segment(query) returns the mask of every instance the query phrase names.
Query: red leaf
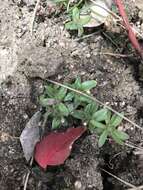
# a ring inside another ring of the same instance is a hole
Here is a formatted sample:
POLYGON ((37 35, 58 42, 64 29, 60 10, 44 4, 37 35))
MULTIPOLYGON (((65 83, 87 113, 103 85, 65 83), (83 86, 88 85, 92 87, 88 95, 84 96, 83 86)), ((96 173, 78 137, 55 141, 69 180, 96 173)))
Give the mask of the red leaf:
POLYGON ((64 162, 70 154, 72 146, 72 145, 74 142, 76 140, 85 132, 86 128, 84 127, 79 127, 75 128, 72 128, 68 129, 65 133, 53 132, 43 138, 40 142, 36 144, 35 153, 35 159, 39 165, 43 168, 46 168, 48 164, 49 165, 59 165, 64 163, 64 162))

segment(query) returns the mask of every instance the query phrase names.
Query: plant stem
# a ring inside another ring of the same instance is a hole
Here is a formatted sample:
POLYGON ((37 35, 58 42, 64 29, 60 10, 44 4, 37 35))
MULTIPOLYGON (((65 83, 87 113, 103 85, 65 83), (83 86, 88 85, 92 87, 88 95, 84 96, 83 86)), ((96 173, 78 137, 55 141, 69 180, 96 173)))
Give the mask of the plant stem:
POLYGON ((127 15, 125 11, 124 6, 122 2, 122 0, 115 0, 115 2, 118 8, 120 14, 123 20, 124 24, 125 27, 128 33, 128 36, 132 44, 132 45, 138 52, 141 56, 143 60, 143 50, 140 45, 131 26, 130 25, 127 15))

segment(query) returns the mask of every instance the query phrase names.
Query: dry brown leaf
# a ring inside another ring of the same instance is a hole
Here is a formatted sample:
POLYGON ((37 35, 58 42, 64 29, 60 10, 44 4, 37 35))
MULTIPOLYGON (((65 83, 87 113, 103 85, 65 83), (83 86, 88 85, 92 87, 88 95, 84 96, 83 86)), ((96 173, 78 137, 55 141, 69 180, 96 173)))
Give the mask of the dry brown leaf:
POLYGON ((37 142, 39 141, 40 137, 39 127, 39 123, 41 116, 41 112, 39 111, 34 114, 26 125, 26 126, 22 132, 20 136, 20 141, 23 149, 24 155, 27 161, 31 160, 30 159, 33 155, 34 149, 37 142))

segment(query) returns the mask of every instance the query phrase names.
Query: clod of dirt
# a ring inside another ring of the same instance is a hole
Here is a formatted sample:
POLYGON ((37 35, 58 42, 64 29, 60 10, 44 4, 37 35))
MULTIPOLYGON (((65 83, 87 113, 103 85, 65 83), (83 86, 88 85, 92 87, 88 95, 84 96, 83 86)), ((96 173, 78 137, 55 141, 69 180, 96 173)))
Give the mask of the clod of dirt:
MULTIPOLYGON (((54 75, 63 62, 63 59, 61 54, 59 48, 51 48, 43 47, 44 40, 45 36, 41 29, 36 34, 36 36, 31 36, 30 30, 31 28, 31 21, 33 14, 32 12, 29 12, 28 7, 24 6, 22 10, 15 4, 8 1, 2 3, 0 9, 1 14, 0 17, 1 22, 0 23, 0 36, 1 34, 0 43, 0 63, 1 61, 0 70, 0 83, 4 81, 7 77, 15 75, 15 72, 19 71, 27 76, 31 77, 35 77, 46 78, 52 75, 54 75)), ((26 3, 31 2, 30 0, 26 3)))
POLYGON ((60 52, 57 50, 53 48, 49 48, 47 49, 43 47, 38 47, 26 46, 25 44, 25 46, 18 56, 18 71, 22 72, 23 73, 30 78, 35 77, 43 78, 44 79, 55 74, 57 69, 60 67, 63 62, 63 59, 60 52))
POLYGON ((75 187, 73 188, 77 190, 81 190, 94 189, 94 190, 98 189, 102 190, 103 188, 101 175, 99 171, 98 172, 98 167, 100 159, 96 157, 100 156, 99 155, 98 141, 96 136, 95 135, 91 135, 87 137, 82 141, 82 144, 78 151, 80 151, 72 158, 67 160, 66 163, 67 170, 71 172, 72 176, 74 176, 75 180, 74 185, 75 187))

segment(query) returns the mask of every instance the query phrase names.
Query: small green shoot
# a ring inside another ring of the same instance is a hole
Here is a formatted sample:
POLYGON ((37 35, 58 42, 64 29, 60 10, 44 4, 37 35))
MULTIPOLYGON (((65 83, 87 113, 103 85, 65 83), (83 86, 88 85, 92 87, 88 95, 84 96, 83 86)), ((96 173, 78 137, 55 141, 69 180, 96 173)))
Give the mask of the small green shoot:
MULTIPOLYGON (((107 108, 102 108, 95 102, 89 98, 86 97, 78 94, 63 87, 58 86, 54 85, 47 85, 46 84, 44 93, 40 96, 39 100, 42 107, 44 107, 45 111, 44 117, 50 121, 51 121, 51 123, 52 129, 56 129, 61 127, 64 126, 69 126, 71 120, 78 124, 80 123, 86 125, 87 127, 92 133, 95 132, 100 136, 99 139, 99 143, 98 141, 99 147, 100 147, 104 145, 108 138, 112 138, 113 140, 119 144, 123 144, 125 140, 127 140, 129 137, 126 133, 118 130, 118 126, 120 125, 122 121, 122 117, 118 117, 120 116, 114 114, 112 115, 111 111, 107 110, 107 108)), ((91 80, 83 82, 82 82, 80 78, 77 78, 74 83, 66 85, 69 86, 86 94, 90 94, 92 89, 96 87, 97 84, 95 80, 91 80)))
POLYGON ((87 16, 83 18, 80 18, 80 11, 78 7, 74 7, 76 8, 73 8, 72 12, 71 21, 70 21, 65 24, 65 28, 68 30, 78 30, 78 36, 81 36, 82 35, 84 31, 83 26, 89 22, 91 18, 90 16, 87 16))
MULTIPOLYGON (((121 124, 122 120, 122 118, 114 114, 113 116, 111 112, 112 111, 108 111, 104 119, 101 120, 105 122, 97 121, 97 119, 91 120, 91 123, 90 123, 95 130, 97 129, 97 133, 98 131, 100 135, 99 142, 99 147, 103 146, 106 141, 108 137, 113 139, 113 140, 119 144, 123 144, 125 140, 126 140, 130 137, 125 133, 126 132, 120 131, 116 128, 121 124)), ((102 116, 104 114, 101 114, 101 118, 102 116)))

